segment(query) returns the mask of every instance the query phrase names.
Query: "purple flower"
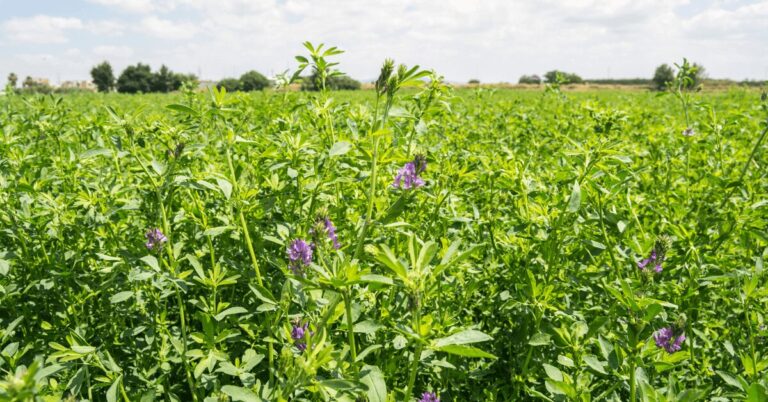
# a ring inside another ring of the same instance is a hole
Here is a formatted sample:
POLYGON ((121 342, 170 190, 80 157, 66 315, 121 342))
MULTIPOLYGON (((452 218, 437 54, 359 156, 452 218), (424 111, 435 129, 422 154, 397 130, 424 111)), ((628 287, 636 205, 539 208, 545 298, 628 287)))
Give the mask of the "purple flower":
POLYGON ((657 240, 649 256, 649 257, 637 262, 638 268, 644 270, 649 264, 653 263, 655 273, 661 273, 663 269, 662 267, 662 263, 666 258, 666 252, 669 248, 670 241, 668 237, 664 236, 660 236, 659 240, 657 240))
POLYGON ((435 393, 431 392, 424 392, 418 402, 440 402, 440 400, 435 393))
POLYGON ((147 231, 145 235, 147 241, 145 244, 146 248, 151 251, 158 251, 162 249, 164 243, 168 240, 166 236, 161 232, 159 228, 155 228, 147 231))
POLYGON ((683 332, 676 336, 673 327, 666 327, 657 331, 654 335, 654 339, 657 346, 667 351, 667 353, 671 354, 677 351, 681 350, 682 344, 686 338, 683 332))
POLYGON ((691 137, 695 135, 696 134, 693 128, 691 127, 687 127, 686 129, 682 131, 682 135, 686 137, 691 137))
POLYGON ((427 165, 425 156, 420 155, 416 155, 414 160, 405 164, 404 167, 399 170, 392 185, 393 188, 404 189, 408 190, 408 189, 421 187, 425 184, 424 180, 419 175, 425 171, 427 165))
POLYGON ((336 233, 335 234, 336 229, 335 227, 330 219, 326 217, 324 221, 325 229, 329 239, 332 241, 334 248, 338 250, 340 247, 336 233))
POLYGON ((303 325, 294 324, 291 333, 291 338, 295 341, 295 345, 299 350, 303 352, 306 348, 307 345, 304 341, 306 332, 308 331, 308 322, 303 325))
POLYGON ((312 260, 312 248, 303 239, 295 239, 290 245, 287 250, 287 254, 290 262, 289 265, 294 274, 299 274, 303 268, 311 264, 312 260))

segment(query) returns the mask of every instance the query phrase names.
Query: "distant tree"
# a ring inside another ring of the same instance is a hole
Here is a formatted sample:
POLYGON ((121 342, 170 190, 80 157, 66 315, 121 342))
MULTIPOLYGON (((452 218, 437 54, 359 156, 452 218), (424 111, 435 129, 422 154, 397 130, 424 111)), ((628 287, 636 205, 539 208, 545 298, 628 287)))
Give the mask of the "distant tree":
POLYGON ((139 63, 134 66, 129 66, 124 69, 117 80, 117 88, 118 92, 125 93, 151 92, 154 78, 149 65, 139 63))
MULTIPOLYGON (((361 83, 345 75, 333 75, 326 78, 326 88, 329 90, 359 90, 361 87, 361 83)), ((316 73, 314 73, 310 76, 304 77, 302 81, 301 88, 302 91, 320 91, 319 83, 320 81, 316 73)))
POLYGON ((225 78, 218 81, 216 85, 218 89, 225 88, 229 92, 233 92, 239 90, 240 86, 240 80, 236 78, 225 78))
POLYGON ((12 88, 16 88, 18 79, 17 75, 15 73, 11 72, 8 76, 7 81, 8 86, 9 86, 12 88))
POLYGON ((22 84, 22 91, 28 93, 51 93, 54 89, 44 81, 36 80, 29 76, 26 76, 22 84))
POLYGON ((173 91, 179 90, 186 84, 195 87, 199 86, 199 80, 197 76, 193 74, 174 73, 171 87, 173 91))
POLYGON ((557 70, 553 70, 545 73, 544 77, 546 82, 551 84, 555 83, 564 84, 576 84, 583 83, 583 79, 578 75, 574 73, 570 73, 562 72, 557 70))
POLYGON ((672 83, 675 78, 675 74, 672 68, 667 64, 662 64, 656 68, 652 81, 653 85, 655 89, 661 91, 667 89, 668 84, 672 83))
POLYGON ((97 65, 92 68, 90 73, 92 78, 92 81, 96 86, 99 92, 109 92, 114 88, 115 84, 115 79, 111 65, 106 61, 105 61, 97 65))
POLYGON ((254 70, 252 70, 245 73, 240 77, 239 82, 240 82, 239 89, 243 91, 255 91, 262 90, 270 85, 269 79, 260 73, 254 70))
POLYGON ((174 90, 174 73, 166 66, 162 64, 161 68, 152 74, 151 87, 151 92, 161 92, 166 93, 174 90))
POLYGON ((480 84, 480 80, 478 79, 470 79, 467 84, 474 85, 480 84))
POLYGON ((540 76, 533 74, 535 75, 524 75, 520 77, 518 83, 521 84, 541 84, 542 80, 540 76))

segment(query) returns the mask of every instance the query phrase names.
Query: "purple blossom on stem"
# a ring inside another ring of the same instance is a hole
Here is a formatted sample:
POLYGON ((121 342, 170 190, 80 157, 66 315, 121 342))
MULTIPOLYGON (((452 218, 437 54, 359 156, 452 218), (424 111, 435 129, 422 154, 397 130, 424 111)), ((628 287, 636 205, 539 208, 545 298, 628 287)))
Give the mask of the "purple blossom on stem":
POLYGON ((294 324, 291 333, 291 338, 295 341, 295 345, 299 350, 303 352, 306 348, 306 342, 304 342, 306 332, 308 331, 308 322, 303 325, 294 324))
POLYGON ((331 220, 327 216, 324 220, 325 230, 327 234, 329 239, 332 241, 334 249, 340 249, 340 244, 338 238, 336 234, 336 229, 331 220))
POLYGON ((440 400, 435 393, 431 392, 424 392, 418 402, 440 402, 440 400))
POLYGON ((679 335, 675 335, 675 330, 671 327, 666 327, 657 331, 654 335, 654 339, 657 346, 664 349, 667 353, 671 354, 677 351, 681 350, 682 344, 686 338, 684 333, 680 333, 679 335))
POLYGON ((294 274, 300 274, 303 268, 310 265, 312 261, 312 247, 303 240, 301 239, 296 239, 288 246, 287 253, 289 260, 289 265, 294 274))
POLYGON ((656 273, 661 273, 663 269, 662 266, 663 261, 666 260, 666 253, 671 244, 671 240, 666 236, 662 235, 655 243, 650 255, 646 258, 637 262, 638 268, 643 270, 652 263, 656 273))
POLYGON ((694 129, 691 127, 687 127, 686 129, 682 131, 682 135, 686 137, 691 137, 695 135, 696 134, 694 129))
POLYGON ((145 237, 147 241, 145 244, 146 248, 151 251, 158 251, 162 249, 164 243, 166 243, 168 239, 160 230, 159 228, 149 229, 145 234, 145 237))
POLYGON ((651 253, 649 257, 642 260, 638 262, 638 266, 641 270, 651 263, 655 263, 654 266, 654 271, 658 273, 662 272, 662 264, 661 266, 662 261, 657 256, 657 252, 654 248, 651 253))
POLYGON ((392 185, 393 188, 409 190, 407 189, 422 187, 425 183, 424 181, 419 175, 425 171, 427 165, 425 156, 417 155, 413 161, 405 164, 404 167, 399 170, 392 185))

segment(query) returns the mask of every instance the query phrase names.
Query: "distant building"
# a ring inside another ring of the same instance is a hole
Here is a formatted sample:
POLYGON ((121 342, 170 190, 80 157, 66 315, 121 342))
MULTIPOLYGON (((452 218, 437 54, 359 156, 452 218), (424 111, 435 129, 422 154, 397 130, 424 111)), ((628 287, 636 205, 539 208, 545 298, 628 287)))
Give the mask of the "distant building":
POLYGON ((96 91, 97 87, 91 81, 87 81, 66 81, 62 82, 59 88, 64 89, 75 89, 91 91, 96 91))
POLYGON ((212 87, 215 87, 217 83, 216 81, 208 80, 199 80, 198 83, 198 89, 201 90, 206 90, 212 87))
POLYGON ((26 77, 22 84, 23 88, 44 87, 49 87, 51 86, 48 78, 38 78, 26 77))

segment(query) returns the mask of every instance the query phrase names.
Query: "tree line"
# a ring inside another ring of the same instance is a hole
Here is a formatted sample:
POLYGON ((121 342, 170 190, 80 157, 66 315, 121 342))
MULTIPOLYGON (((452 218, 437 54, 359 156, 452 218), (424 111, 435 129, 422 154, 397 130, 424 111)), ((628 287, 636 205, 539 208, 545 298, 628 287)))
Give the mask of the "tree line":
MULTIPOLYGON (((649 79, 640 78, 622 79, 591 79, 587 82, 599 84, 636 85, 647 85, 656 90, 667 90, 669 84, 674 81, 677 73, 673 67, 666 63, 659 66, 655 69, 653 77, 649 79)), ((580 84, 586 82, 580 76, 574 73, 563 72, 558 70, 553 70, 544 74, 543 78, 535 74, 521 76, 518 81, 519 84, 539 84, 543 83, 552 84, 580 84)), ((686 88, 696 88, 700 86, 707 77, 704 67, 697 63, 693 63, 691 69, 686 71, 687 79, 680 81, 685 83, 686 88)), ((470 83, 480 83, 476 80, 470 80, 470 83)), ((675 66, 679 72, 679 66, 675 66)))
POLYGON ((112 67, 109 62, 105 61, 92 68, 90 72, 93 84, 97 87, 99 92, 110 92, 114 90, 123 93, 171 92, 178 90, 186 83, 197 86, 198 78, 193 74, 184 74, 171 71, 167 66, 163 65, 154 73, 148 64, 139 63, 127 66, 116 79, 112 67))

